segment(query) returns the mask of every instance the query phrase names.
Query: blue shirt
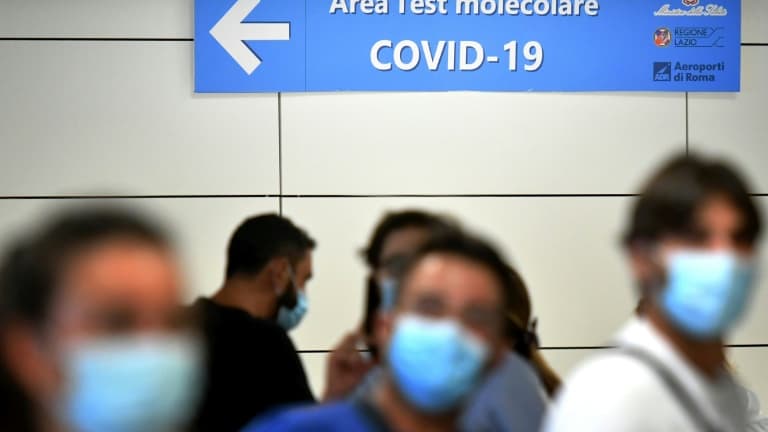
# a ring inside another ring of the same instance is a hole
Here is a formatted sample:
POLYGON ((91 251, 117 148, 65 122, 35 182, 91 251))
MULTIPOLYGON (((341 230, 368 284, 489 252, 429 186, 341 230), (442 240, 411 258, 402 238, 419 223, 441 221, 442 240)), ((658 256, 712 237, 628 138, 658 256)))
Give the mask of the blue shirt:
MULTIPOLYGON (((468 399, 460 421, 460 430, 468 432, 538 432, 548 404, 546 394, 532 366, 524 358, 511 351, 499 366, 490 373, 476 392, 468 399)), ((357 396, 345 401, 331 404, 288 410, 256 422, 242 432, 249 432, 387 432, 392 430, 378 411, 369 403, 367 396, 382 378, 383 369, 377 367, 366 378, 361 388, 356 391, 357 396)))
POLYGON ((390 432, 391 430, 377 411, 364 401, 348 401, 292 409, 258 420, 245 428, 242 432, 303 432, 307 431, 318 432, 390 432))
POLYGON ((508 432, 539 432, 548 404, 547 397, 538 377, 530 364, 522 357, 516 353, 511 352, 506 355, 503 363, 493 370, 480 388, 469 400, 462 417, 461 424, 462 430, 469 432, 503 431, 508 432))

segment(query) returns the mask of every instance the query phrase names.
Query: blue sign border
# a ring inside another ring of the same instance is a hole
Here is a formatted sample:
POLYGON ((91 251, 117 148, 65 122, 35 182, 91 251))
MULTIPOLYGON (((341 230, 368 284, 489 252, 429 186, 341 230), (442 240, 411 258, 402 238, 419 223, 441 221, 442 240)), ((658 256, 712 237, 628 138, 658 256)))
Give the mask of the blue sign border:
POLYGON ((365 0, 386 3, 389 13, 346 13, 333 2, 342 2, 348 6, 350 0, 195 0, 195 92, 204 93, 356 91, 555 91, 560 92, 615 91, 731 92, 740 91, 741 0, 365 0), (554 4, 596 2, 598 13, 565 16, 549 14, 509 15, 505 5, 527 2, 554 4), (234 39, 260 61, 259 66, 250 72, 224 47, 234 39), (459 5, 488 4, 495 1, 502 5, 500 14, 456 14, 459 5), (444 3, 449 13, 414 14, 423 2, 444 3), (270 35, 269 25, 289 24, 289 40, 270 35), (466 49, 467 65, 482 57, 481 66, 471 70, 460 70, 461 49, 466 49), (236 7, 251 7, 240 17, 225 19, 236 7), (239 40, 240 35, 275 38, 271 40, 239 40), (540 54, 542 62, 536 70, 525 70, 537 63, 540 54), (218 41, 211 30, 219 25, 220 32, 218 41), (415 55, 418 60, 412 70, 415 55))

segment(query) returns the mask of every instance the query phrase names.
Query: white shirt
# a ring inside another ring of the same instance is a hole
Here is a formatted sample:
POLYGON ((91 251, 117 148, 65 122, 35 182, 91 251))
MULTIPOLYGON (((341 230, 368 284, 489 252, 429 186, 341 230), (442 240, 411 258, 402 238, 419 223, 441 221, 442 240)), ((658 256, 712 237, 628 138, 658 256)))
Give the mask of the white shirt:
POLYGON ((760 408, 760 402, 756 395, 750 390, 743 388, 748 400, 748 407, 749 425, 748 432, 768 432, 768 417, 762 414, 760 408))
MULTIPOLYGON (((698 431, 697 425, 657 373, 645 363, 626 354, 612 350, 596 356, 577 368, 565 383, 564 389, 558 396, 545 422, 543 431, 548 432, 690 432, 698 431)), ((740 388, 730 375, 724 372, 717 380, 709 379, 700 373, 682 357, 650 323, 641 319, 632 319, 618 334, 616 340, 622 346, 640 348, 663 364, 675 377, 707 418, 709 424, 724 432, 743 432, 746 427, 746 401, 740 388)))

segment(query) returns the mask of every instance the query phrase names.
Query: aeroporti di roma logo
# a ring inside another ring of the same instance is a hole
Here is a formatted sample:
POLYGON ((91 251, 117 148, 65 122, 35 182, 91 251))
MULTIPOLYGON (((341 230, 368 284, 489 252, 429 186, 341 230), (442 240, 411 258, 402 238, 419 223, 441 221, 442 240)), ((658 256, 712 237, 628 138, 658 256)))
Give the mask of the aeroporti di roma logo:
POLYGON ((672 81, 672 62, 653 62, 653 81, 672 81))

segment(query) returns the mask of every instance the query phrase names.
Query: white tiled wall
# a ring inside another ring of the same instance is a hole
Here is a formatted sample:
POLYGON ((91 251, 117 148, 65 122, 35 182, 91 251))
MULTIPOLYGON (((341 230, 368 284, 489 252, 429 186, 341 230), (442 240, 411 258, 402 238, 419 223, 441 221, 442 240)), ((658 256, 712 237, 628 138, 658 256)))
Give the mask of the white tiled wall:
POLYGON ((193 0, 133 0, 129 1, 113 0, 1 0, 0 5, 0 36, 47 37, 143 38, 193 38, 193 0))
POLYGON ((306 372, 308 375, 310 387, 317 398, 321 398, 326 387, 324 379, 326 372, 326 365, 330 354, 326 353, 301 353, 301 359, 306 372))
MULTIPOLYGON (((767 122, 768 86, 766 79, 768 75, 768 45, 743 47, 742 52, 742 92, 738 94, 718 95, 691 95, 689 102, 690 137, 692 149, 718 153, 730 158, 744 167, 751 175, 755 192, 768 194, 768 120, 767 122)), ((768 28, 768 16, 762 25, 768 28)), ((765 10, 768 11, 767 1, 765 10)))
POLYGON ((511 93, 454 93, 432 94, 407 93, 403 94, 336 94, 288 95, 284 97, 284 192, 290 194, 452 194, 629 193, 658 158, 684 146, 685 138, 685 100, 683 94, 663 95, 570 95, 511 93), (617 123, 614 118, 627 119, 617 123))
MULTIPOLYGON (((415 206, 454 214, 468 226, 494 238, 521 270, 530 286, 544 346, 572 348, 546 351, 546 356, 562 374, 594 350, 576 348, 604 344, 632 311, 633 297, 618 242, 630 198, 596 195, 632 193, 649 170, 668 154, 685 149, 686 121, 692 149, 723 154, 746 168, 757 193, 768 194, 766 103, 768 99, 768 46, 743 46, 742 93, 734 95, 689 94, 687 118, 685 94, 559 94, 405 93, 306 94, 278 95, 194 95, 192 90, 193 0, 70 0, 2 0, 0 8, 0 74, 0 243, 4 244, 20 230, 53 207, 80 203, 56 197, 102 195, 139 196, 115 201, 148 210, 174 229, 189 276, 191 296, 211 293, 221 282, 226 241, 234 227, 249 214, 279 210, 281 186, 283 211, 317 238, 316 278, 310 285, 311 314, 293 336, 300 350, 328 350, 341 335, 359 322, 362 306, 364 269, 358 253, 382 211, 415 206), (545 197, 498 196, 470 197, 464 195, 550 195, 545 197), (422 198, 396 198, 392 195, 440 195, 422 198), (7 38, 43 38, 39 40, 11 40, 7 38)), ((738 348, 731 353, 737 371, 768 402, 768 378, 764 372, 768 348, 738 348)), ((765 278, 747 323, 733 338, 739 344, 768 344, 768 282, 765 278)), ((743 0, 743 42, 768 45, 768 4, 763 0, 743 0)), ((322 392, 326 353, 302 354, 314 390, 322 392)), ((768 216, 768 197, 760 197, 761 205, 768 216)))
POLYGON ((0 41, 0 99, 4 102, 0 119, 0 141, 3 146, 3 156, 0 160, 0 194, 5 196, 87 194, 198 195, 223 194, 278 194, 277 95, 238 95, 204 96, 192 94, 192 42, 0 41))
POLYGON ((768 9, 765 0, 742 0, 742 42, 747 43, 766 43, 768 40, 768 9))

